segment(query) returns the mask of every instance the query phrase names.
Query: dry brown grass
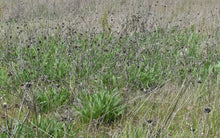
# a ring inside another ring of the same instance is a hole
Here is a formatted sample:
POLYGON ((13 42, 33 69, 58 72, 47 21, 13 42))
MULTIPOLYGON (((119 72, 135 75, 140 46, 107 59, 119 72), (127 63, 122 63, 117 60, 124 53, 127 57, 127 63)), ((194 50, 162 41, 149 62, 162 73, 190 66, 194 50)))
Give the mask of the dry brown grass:
POLYGON ((189 27, 195 25, 196 29, 200 32, 210 32, 215 30, 219 28, 220 20, 219 13, 220 15, 220 3, 216 0, 200 0, 196 1, 186 0, 172 0, 168 1, 160 0, 156 1, 150 0, 86 0, 54 0, 50 1, 46 0, 40 0, 36 1, 32 0, 9 0, 7 1, 3 1, 1 2, 4 7, 2 13, 2 20, 6 21, 10 19, 25 20, 35 20, 37 23, 39 18, 46 20, 51 19, 55 22, 65 22, 63 21, 71 22, 77 24, 77 27, 87 29, 95 27, 100 27, 100 19, 104 13, 102 12, 107 12, 110 24, 112 24, 112 30, 119 32, 126 28, 125 26, 132 21, 136 19, 136 25, 138 29, 144 28, 148 30, 155 29, 156 26, 167 27, 177 26, 182 27, 189 27))

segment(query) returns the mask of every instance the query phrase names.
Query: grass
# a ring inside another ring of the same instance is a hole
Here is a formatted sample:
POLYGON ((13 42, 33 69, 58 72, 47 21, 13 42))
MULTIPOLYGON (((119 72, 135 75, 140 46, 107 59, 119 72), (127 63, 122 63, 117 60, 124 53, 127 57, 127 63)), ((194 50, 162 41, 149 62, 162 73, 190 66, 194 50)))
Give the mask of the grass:
POLYGON ((99 121, 110 122, 114 121, 121 116, 122 113, 125 107, 121 105, 122 103, 121 99, 117 92, 99 91, 101 92, 96 92, 93 94, 88 95, 87 93, 83 94, 82 95, 79 99, 81 101, 79 101, 82 105, 82 107, 76 107, 75 105, 75 109, 79 112, 79 116, 80 116, 82 121, 87 123, 94 120, 90 120, 93 119, 94 119, 99 121))
POLYGON ((199 1, 193 3, 187 0, 183 2, 144 1, 141 3, 134 0, 122 1, 110 1, 103 3, 98 0, 91 2, 68 1, 61 3, 57 1, 53 3, 54 9, 42 1, 36 3, 36 8, 29 2, 15 6, 13 0, 0 3, 9 9, 1 8, 0 59, 0 114, 1 137, 186 137, 219 137, 219 92, 220 54, 219 9, 214 7, 220 3, 214 0, 207 5, 205 2, 199 1), (75 3, 78 7, 74 11, 70 5, 75 3), (22 6, 32 9, 29 13, 22 6), (196 16, 193 9, 198 9, 196 16), (205 4, 208 8, 199 6, 205 4))

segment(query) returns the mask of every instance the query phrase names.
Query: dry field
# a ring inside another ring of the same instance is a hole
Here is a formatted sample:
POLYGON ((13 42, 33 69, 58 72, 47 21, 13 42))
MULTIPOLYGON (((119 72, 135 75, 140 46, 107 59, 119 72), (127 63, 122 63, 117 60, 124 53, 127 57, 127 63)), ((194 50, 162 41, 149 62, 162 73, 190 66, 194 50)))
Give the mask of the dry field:
POLYGON ((0 137, 7 137, 138 137, 220 137, 220 46, 220 0, 215 0, 0 0, 0 118, 0 137))

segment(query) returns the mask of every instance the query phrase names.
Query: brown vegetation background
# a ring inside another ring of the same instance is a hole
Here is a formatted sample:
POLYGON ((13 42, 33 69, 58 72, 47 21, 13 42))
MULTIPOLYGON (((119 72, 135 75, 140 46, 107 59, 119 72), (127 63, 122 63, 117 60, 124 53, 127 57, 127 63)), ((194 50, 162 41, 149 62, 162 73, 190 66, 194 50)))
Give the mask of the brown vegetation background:
POLYGON ((220 2, 217 0, 149 0, 6 0, 1 0, 1 20, 7 21, 16 19, 14 20, 18 21, 27 20, 33 21, 30 23, 39 23, 39 20, 49 20, 54 24, 63 22, 64 20, 77 25, 78 28, 86 29, 96 27, 97 31, 100 26, 100 19, 104 13, 106 13, 113 31, 117 32, 121 32, 125 29, 130 29, 125 27, 134 23, 137 30, 141 30, 141 28, 148 30, 154 29, 156 26, 167 27, 177 26, 180 27, 188 27, 194 24, 198 32, 209 32, 214 30, 219 29, 220 23, 220 8, 220 2))

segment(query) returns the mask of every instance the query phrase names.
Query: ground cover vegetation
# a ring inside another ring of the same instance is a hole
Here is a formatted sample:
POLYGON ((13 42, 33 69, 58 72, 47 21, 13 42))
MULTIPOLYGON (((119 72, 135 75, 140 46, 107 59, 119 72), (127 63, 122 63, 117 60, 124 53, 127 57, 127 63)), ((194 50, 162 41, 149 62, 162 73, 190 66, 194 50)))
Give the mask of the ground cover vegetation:
POLYGON ((155 1, 151 0, 59 0, 53 1, 41 0, 37 1, 27 0, 0 1, 0 113, 0 137, 7 137, 220 137, 219 119, 220 111, 220 29, 220 2, 216 0, 200 0, 196 1, 186 0, 155 1))

